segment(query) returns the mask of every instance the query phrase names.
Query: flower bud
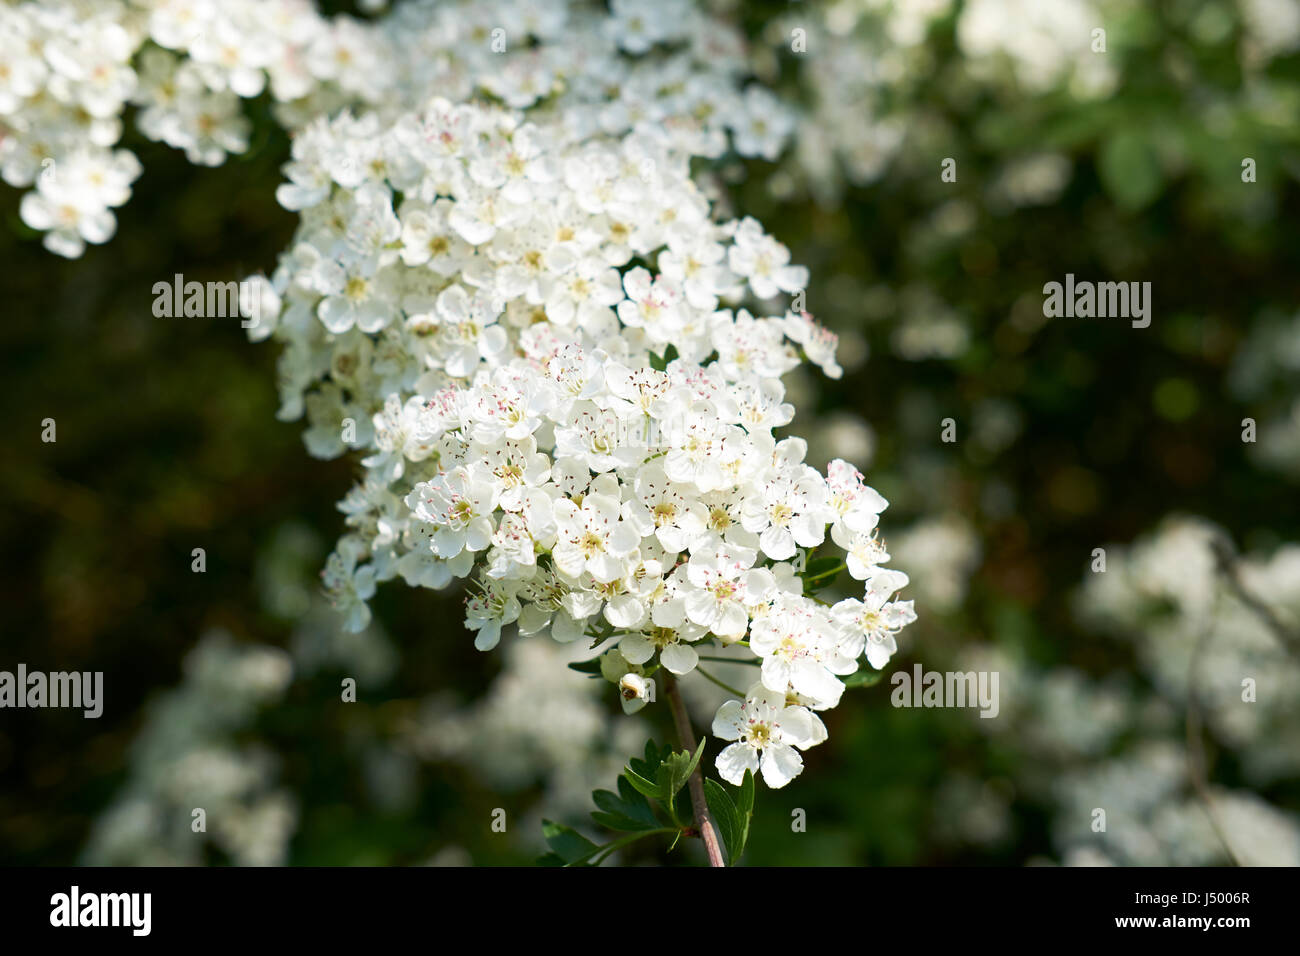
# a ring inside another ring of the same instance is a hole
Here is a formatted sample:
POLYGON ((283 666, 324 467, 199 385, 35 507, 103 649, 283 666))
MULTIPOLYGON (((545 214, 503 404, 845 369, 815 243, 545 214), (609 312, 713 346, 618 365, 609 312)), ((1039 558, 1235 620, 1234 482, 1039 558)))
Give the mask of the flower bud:
POLYGON ((644 707, 648 701, 649 693, 647 681, 639 675, 630 672, 622 676, 619 682, 619 689, 624 712, 628 714, 634 713, 644 707))

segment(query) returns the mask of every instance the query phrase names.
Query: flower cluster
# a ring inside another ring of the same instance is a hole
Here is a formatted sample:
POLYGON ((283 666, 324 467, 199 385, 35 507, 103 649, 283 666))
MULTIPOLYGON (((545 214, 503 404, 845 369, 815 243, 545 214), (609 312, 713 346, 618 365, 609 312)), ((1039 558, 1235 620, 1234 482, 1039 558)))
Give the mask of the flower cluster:
POLYGON ((119 794, 94 823, 81 862, 94 866, 156 865, 161 866, 199 865, 213 847, 241 866, 283 865, 299 818, 297 802, 280 777, 280 758, 267 743, 246 740, 259 715, 282 702, 295 672, 294 661, 279 648, 237 642, 224 630, 205 633, 185 658, 183 681, 153 703, 132 748, 128 774, 119 794), (203 808, 205 830, 192 829, 194 808, 203 808))
POLYGON ((138 128, 148 137, 182 150, 196 164, 219 165, 228 154, 246 151, 250 126, 239 103, 268 89, 277 103, 301 101, 339 73, 340 47, 361 28, 345 18, 327 23, 306 0, 60 0, 0 6, 0 174, 11 186, 36 188, 24 197, 20 213, 28 226, 46 233, 45 246, 70 259, 81 255, 87 243, 104 243, 116 229, 112 209, 125 203, 142 168, 132 152, 114 147, 122 137, 124 111, 135 106, 138 128))
MULTIPOLYGON (((642 749, 651 729, 635 717, 610 726, 597 685, 572 672, 566 665, 580 660, 582 647, 539 641, 518 641, 505 646, 500 671, 485 692, 462 704, 445 692, 427 698, 399 746, 412 750, 421 760, 470 766, 498 789, 518 793, 541 784, 544 790, 540 806, 529 811, 531 818, 581 814, 589 809, 592 791, 618 775, 631 755, 642 749)), ((510 827, 519 839, 527 839, 537 826, 510 827)))
POLYGON ((1014 789, 986 792, 992 805, 967 820, 967 839, 992 816, 1009 814, 1009 794, 1040 802, 1049 810, 1053 840, 1066 864, 1171 866, 1176 865, 1295 865, 1300 858, 1300 819, 1264 796, 1300 774, 1300 664, 1275 629, 1300 621, 1300 547, 1289 543, 1235 558, 1242 588, 1261 604, 1248 606, 1217 565, 1215 542, 1226 532, 1201 517, 1174 515, 1130 544, 1107 546, 1105 567, 1092 566, 1076 594, 1075 612, 1080 624, 1128 643, 1135 653, 1134 673, 1115 672, 1098 679, 1070 667, 1042 668, 1016 650, 971 646, 958 657, 957 668, 999 671, 1004 685, 1018 688, 998 721, 972 720, 1003 752, 1016 754, 1014 789), (1236 771, 1232 785, 1209 778, 1197 784, 1188 755, 1189 707, 1194 707, 1206 751, 1230 755, 1236 771), (1098 807, 1106 809, 1107 826, 1099 831, 1091 825, 1098 807))
POLYGON ((779 377, 807 359, 835 377, 835 338, 800 309, 809 274, 752 218, 718 221, 713 204, 691 176, 691 158, 774 153, 789 128, 767 94, 742 88, 726 56, 681 29, 688 6, 625 2, 580 22, 583 53, 568 60, 564 89, 545 102, 494 91, 505 107, 437 98, 404 112, 348 111, 311 121, 297 134, 278 199, 303 217, 297 235, 263 289, 268 303, 249 335, 281 341, 282 418, 308 417, 308 450, 322 458, 362 450, 365 475, 341 504, 349 527, 323 572, 327 590, 352 627, 364 627, 376 583, 401 577, 408 585, 435 588, 471 578, 465 621, 481 650, 493 648, 507 627, 564 641, 618 641, 600 662, 632 711, 647 701, 657 668, 681 675, 697 667, 701 642, 746 643, 761 668, 759 684, 720 711, 714 730, 735 742, 719 761, 722 777, 737 782, 748 768, 781 787, 801 769, 797 751, 826 739, 816 712, 834 706, 862 656, 879 669, 895 650, 894 634, 913 618, 911 603, 892 599, 908 577, 882 567, 889 557, 875 532, 886 503, 851 465, 836 459, 823 474, 805 463, 806 443, 774 433, 794 418, 779 377), (801 573, 827 538, 847 553, 840 566, 864 585, 863 597, 828 606, 813 595, 801 573))
POLYGON ((111 149, 122 133, 121 114, 135 87, 137 78, 128 63, 143 38, 124 3, 29 3, 0 6, 0 175, 12 186, 38 188, 23 198, 21 216, 30 227, 47 232, 45 244, 52 251, 72 258, 81 254, 85 242, 103 243, 113 234, 117 223, 110 209, 129 199, 130 185, 141 172, 138 160, 127 151, 111 149))
POLYGON ((632 123, 716 109, 716 119, 698 124, 717 150, 725 123, 742 153, 773 158, 792 121, 771 95, 758 87, 742 91, 729 81, 743 66, 738 35, 711 22, 686 1, 619 0, 610 16, 565 0, 498 0, 447 3, 413 0, 379 21, 322 17, 309 0, 29 0, 0 7, 0 176, 16 188, 36 187, 22 200, 21 215, 27 226, 45 233, 45 247, 68 258, 80 257, 87 243, 105 243, 116 230, 113 209, 125 203, 142 168, 132 152, 117 147, 129 106, 143 135, 180 150, 195 164, 216 165, 248 148, 251 126, 241 100, 266 96, 279 123, 292 130, 346 108, 364 108, 390 117, 423 105, 433 90, 457 102, 482 94, 519 109, 548 98, 590 105, 570 118, 587 129, 618 130, 632 123), (680 48, 652 71, 617 53, 640 54, 664 42, 680 48))
POLYGON ((1065 81, 1080 99, 1109 96, 1119 78, 1094 32, 1105 27, 1101 0, 1063 0, 1048 7, 1028 0, 974 0, 963 7, 957 26, 957 43, 972 62, 972 72, 979 77, 994 77, 1007 62, 1018 85, 1040 93, 1065 81))
MULTIPOLYGON (((1300 663, 1264 617, 1242 600, 1240 591, 1228 585, 1215 554, 1215 542, 1224 540, 1224 531, 1202 518, 1172 514, 1150 535, 1125 548, 1107 548, 1107 571, 1090 575, 1077 600, 1081 619, 1133 641, 1141 665, 1166 698, 1185 702, 1193 692, 1187 679, 1195 664, 1198 684, 1195 693, 1207 727, 1226 746, 1234 749, 1248 776, 1264 777, 1281 772, 1300 773, 1300 663), (1243 679, 1258 683, 1258 699, 1243 707, 1243 679), (1212 636, 1201 644, 1207 628, 1212 636)), ((1280 626, 1291 632, 1300 618, 1300 546, 1287 542, 1268 555, 1241 556, 1237 572, 1245 592, 1268 607, 1280 626)))
POLYGON ((272 279, 260 280, 255 337, 282 340, 282 418, 308 417, 307 447, 321 458, 364 449, 365 478, 342 503, 350 527, 323 572, 328 592, 359 630, 376 583, 400 576, 412 586, 440 587, 473 576, 466 622, 486 650, 508 625, 564 640, 621 637, 604 660, 634 710, 659 665, 678 675, 696 667, 700 641, 745 642, 762 662, 762 679, 737 713, 718 717, 734 744, 724 762, 727 780, 752 765, 779 787, 799 769, 794 751, 825 739, 814 711, 835 705, 861 654, 879 668, 894 650, 893 634, 911 618, 910 603, 890 600, 907 577, 880 567, 888 557, 874 533, 884 501, 842 460, 822 475, 806 464, 803 440, 774 435, 794 417, 779 378, 806 358, 836 376, 835 339, 802 310, 807 272, 752 218, 722 222, 689 169, 693 157, 777 156, 794 127, 793 115, 765 88, 744 83, 748 62, 740 37, 683 0, 571 2, 405 3, 383 20, 325 19, 305 0, 110 0, 15 4, 0 10, 0 170, 11 185, 30 187, 20 212, 52 251, 71 258, 111 236, 141 164, 117 145, 128 106, 143 133, 208 166, 247 149, 251 127, 240 100, 265 96, 294 143, 279 201, 303 221, 272 279), (829 607, 807 593, 799 571, 829 534, 865 597, 829 607))

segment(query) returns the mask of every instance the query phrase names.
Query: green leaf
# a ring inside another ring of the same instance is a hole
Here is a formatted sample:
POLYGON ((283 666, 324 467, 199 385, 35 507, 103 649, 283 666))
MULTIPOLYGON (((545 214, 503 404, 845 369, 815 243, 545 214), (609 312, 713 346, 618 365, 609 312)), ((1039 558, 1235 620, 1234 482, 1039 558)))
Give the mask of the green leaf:
POLYGON ((653 809, 644 796, 634 788, 626 778, 620 777, 617 782, 618 791, 627 815, 638 820, 653 821, 657 819, 653 809))
POLYGON ((862 667, 857 671, 843 678, 843 682, 847 688, 862 687, 870 687, 880 682, 885 676, 884 672, 870 667, 862 667))
POLYGON ((628 767, 623 772, 624 777, 639 792, 652 799, 662 799, 663 795, 659 783, 647 779, 628 767))
POLYGON ((646 830, 655 829, 655 826, 646 826, 620 814, 615 814, 599 811, 593 811, 590 815, 593 822, 607 829, 619 832, 635 832, 646 830))
POLYGON ((693 756, 685 751, 675 752, 669 746, 661 750, 651 741, 647 741, 645 759, 632 758, 623 773, 623 778, 638 792, 648 798, 660 801, 674 822, 678 820, 675 798, 696 768, 703 753, 704 743, 702 739, 693 756))
POLYGON ((710 814, 719 832, 728 854, 728 865, 734 865, 743 849, 740 823, 734 801, 722 785, 710 778, 705 778, 704 783, 705 795, 710 814))
POLYGON ((1114 133, 1102 144, 1098 157, 1098 173, 1105 188, 1119 206, 1129 211, 1137 211, 1149 204, 1159 195, 1163 184, 1163 178, 1157 155, 1151 145, 1141 133, 1130 130, 1114 133))
POLYGON ((734 789, 734 798, 731 789, 707 777, 704 782, 706 801, 716 825, 727 848, 728 865, 733 866, 740 860, 746 846, 753 809, 755 788, 752 772, 747 770, 740 787, 734 789))
POLYGON ((621 795, 605 790, 594 791, 592 795, 594 802, 599 809, 591 814, 593 820, 600 825, 616 831, 633 832, 659 828, 661 824, 644 796, 636 790, 623 777, 619 781, 621 795))
POLYGON ((677 762, 678 771, 675 775, 675 781, 679 778, 678 789, 685 785, 698 766, 703 754, 707 738, 701 739, 694 754, 687 759, 686 750, 672 756, 677 762))
POLYGON ((701 740, 693 756, 684 750, 670 754, 661 766, 659 772, 659 779, 665 793, 671 796, 676 795, 685 785, 698 764, 703 752, 705 741, 701 740))
POLYGON ((601 668, 600 657, 589 660, 580 662, 568 663, 568 668, 587 675, 595 677, 600 677, 602 673, 601 668))
POLYGON ((611 813, 623 813, 622 801, 618 795, 608 790, 594 790, 592 794, 593 801, 599 809, 611 813))
POLYGON ((644 828, 629 818, 620 814, 614 814, 601 811, 592 811, 590 815, 593 822, 602 827, 617 832, 636 832, 644 828))
POLYGON ((657 783, 660 790, 660 799, 670 817, 676 824, 679 820, 676 798, 680 786, 675 784, 672 757, 659 766, 657 773, 657 783))
POLYGON ((655 744, 653 740, 647 740, 645 747, 645 758, 630 758, 629 763, 630 768, 644 778, 651 779, 655 776, 658 767, 671 752, 671 748, 666 747, 661 751, 655 744))
POLYGON ((543 835, 552 852, 568 866, 583 862, 599 849, 597 845, 572 828, 543 819, 543 835))
POLYGON ((656 777, 656 783, 662 796, 671 796, 676 793, 676 789, 673 785, 673 769, 672 764, 671 759, 663 763, 657 768, 656 777))
MULTIPOLYGON (((1108 103, 1095 104, 1074 104, 1071 109, 1043 120, 1042 147, 1052 149, 1069 151, 1095 140, 1110 126, 1121 125, 1124 121, 1108 103)), ((1018 125, 1023 134, 1025 117, 1019 117, 1019 124, 1013 120, 1013 125, 1018 125)))
POLYGON ((668 364, 678 357, 678 353, 676 349, 675 345, 669 344, 661 357, 651 351, 649 359, 651 367, 658 371, 665 371, 668 364))

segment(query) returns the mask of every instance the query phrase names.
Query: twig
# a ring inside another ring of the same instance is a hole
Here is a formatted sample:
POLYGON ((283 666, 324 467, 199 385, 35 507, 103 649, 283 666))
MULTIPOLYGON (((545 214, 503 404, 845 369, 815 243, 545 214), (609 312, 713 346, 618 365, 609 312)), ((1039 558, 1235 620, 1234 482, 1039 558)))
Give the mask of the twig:
POLYGON ((1193 650, 1189 667, 1186 728, 1188 768, 1191 781, 1201 801, 1211 827, 1235 866, 1242 866, 1240 860, 1219 823, 1217 812, 1207 784, 1198 695, 1198 673, 1200 661, 1209 643, 1217 613, 1218 602, 1217 597, 1211 607, 1204 627, 1193 650))
POLYGON ((848 565, 844 562, 840 562, 836 567, 810 577, 804 579, 804 584, 815 582, 823 578, 834 576, 845 570, 848 565))
POLYGON ((700 675, 722 689, 727 691, 737 697, 744 699, 746 695, 743 691, 738 690, 723 682, 706 671, 701 667, 697 665, 695 669, 700 675))
POLYGON ((1287 652, 1300 659, 1300 635, 1287 627, 1270 607, 1246 588, 1241 578, 1239 562, 1230 541, 1222 537, 1216 537, 1213 542, 1212 549, 1215 556, 1217 568, 1235 597, 1259 618, 1287 652))
MULTIPOLYGON (((695 817, 711 867, 726 867, 720 843, 708 809, 703 787, 703 778, 698 765, 691 775, 688 782, 695 817)), ((669 702, 679 741, 687 753, 694 754, 696 743, 689 719, 676 679, 666 669, 663 676, 664 690, 669 702)))
POLYGON ((735 664, 751 666, 761 666, 761 660, 757 659, 745 658, 726 657, 717 655, 698 655, 699 660, 717 662, 727 664, 735 664))

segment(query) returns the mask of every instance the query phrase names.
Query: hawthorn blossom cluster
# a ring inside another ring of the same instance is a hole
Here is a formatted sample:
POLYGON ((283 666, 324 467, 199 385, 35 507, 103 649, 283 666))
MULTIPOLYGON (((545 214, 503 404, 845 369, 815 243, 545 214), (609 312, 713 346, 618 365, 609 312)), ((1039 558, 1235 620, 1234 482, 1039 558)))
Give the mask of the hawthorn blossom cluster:
POLYGON ((374 92, 371 67, 381 62, 373 31, 348 18, 323 19, 308 0, 32 0, 0 8, 0 174, 11 186, 36 187, 23 198, 20 213, 27 226, 45 232, 44 245, 61 256, 79 258, 88 243, 105 243, 117 229, 112 209, 125 204, 142 167, 132 151, 115 147, 122 137, 126 110, 133 108, 140 133, 180 150, 195 164, 213 166, 248 148, 251 125, 240 102, 268 91, 275 104, 300 104, 323 98, 326 85, 357 97, 374 92))
POLYGON ((278 123, 291 131, 347 108, 362 108, 390 116, 423 105, 433 90, 457 102, 479 93, 521 109, 549 97, 565 103, 591 103, 581 121, 606 131, 708 107, 719 119, 701 124, 716 146, 725 121, 742 153, 773 157, 793 122, 771 94, 758 86, 742 91, 729 81, 744 67, 739 35, 710 20, 686 0, 616 0, 607 14, 603 4, 549 0, 482 0, 472 3, 411 0, 378 21, 322 16, 308 0, 27 0, 0 6, 0 176, 13 187, 30 188, 19 209, 25 224, 44 233, 45 247, 70 259, 111 238, 117 227, 113 209, 126 203, 142 167, 133 152, 118 147, 129 108, 142 135, 183 151, 192 163, 213 166, 248 149, 252 127, 242 101, 265 97, 278 123), (653 69, 618 54, 640 56, 659 43, 678 47, 653 69))
MULTIPOLYGON (((971 720, 1015 756, 1014 791, 985 790, 986 807, 966 820, 967 839, 1007 812, 1010 792, 1042 803, 1050 809, 1052 839, 1066 865, 1222 865, 1235 859, 1243 865, 1296 865, 1300 858, 1300 818, 1266 797, 1300 776, 1300 663, 1259 610, 1246 605, 1218 568, 1214 545, 1226 532, 1202 517, 1173 514, 1130 544, 1106 546, 1106 569, 1090 568, 1072 603, 1080 624, 1130 645, 1135 653, 1134 672, 1094 677, 1070 667, 1039 668, 1022 653, 994 647, 970 647, 960 655, 956 668, 999 671, 1005 685, 1019 688, 997 721, 971 720), (1207 751, 1232 758, 1234 784, 1210 776, 1198 787, 1188 761, 1188 707, 1195 706, 1207 751), (1090 825, 1097 807, 1107 810, 1107 827, 1099 832, 1090 825)), ((1300 546, 1280 542, 1264 552, 1248 552, 1237 558, 1241 585, 1287 629, 1300 622, 1300 546)))
POLYGON ((880 669, 896 649, 895 633, 914 617, 911 602, 893 599, 908 577, 883 567, 889 557, 876 532, 886 502, 847 461, 833 460, 824 474, 805 463, 806 442, 774 434, 794 418, 780 378, 806 359, 836 377, 835 338, 802 309, 808 272, 752 217, 719 221, 712 202, 691 177, 691 158, 773 153, 788 131, 764 94, 740 88, 728 65, 707 49, 673 51, 676 4, 614 3, 613 19, 591 18, 580 68, 569 63, 564 92, 532 109, 436 98, 406 112, 348 111, 310 121, 296 136, 279 201, 302 216, 296 237, 261 290, 265 300, 250 336, 283 342, 280 373, 283 419, 307 418, 306 444, 320 458, 362 450, 365 474, 341 504, 349 527, 323 571, 325 588, 352 628, 365 627, 376 584, 399 577, 410 586, 441 588, 469 579, 465 623, 482 651, 495 647, 506 628, 567 642, 618 643, 599 662, 631 712, 647 702, 656 670, 682 675, 697 668, 702 643, 746 644, 759 667, 760 681, 720 710, 713 730, 734 743, 719 757, 719 773, 734 783, 752 769, 776 788, 801 769, 799 751, 826 739, 818 712, 836 705, 861 657, 880 669), (864 587, 862 597, 829 605, 812 594, 802 573, 814 551, 832 544, 846 553, 840 565, 864 587))
MULTIPOLYGON (((1198 685, 1194 691, 1207 727, 1225 747, 1233 748, 1247 775, 1261 784, 1281 774, 1300 775, 1300 661, 1258 611, 1246 605, 1218 569, 1213 544, 1225 534, 1221 528, 1198 516, 1170 515, 1152 533, 1128 547, 1107 549, 1108 570, 1090 574, 1076 601, 1081 619, 1134 642, 1141 665, 1167 700, 1186 701, 1193 692, 1187 679, 1195 661, 1198 685), (1243 681, 1249 679, 1256 684, 1256 700, 1243 701, 1243 681), (1212 634, 1201 647, 1202 636, 1208 627, 1212 634)), ((1237 570, 1246 592, 1265 604, 1281 627, 1293 633, 1300 621, 1300 546, 1285 542, 1268 554, 1242 555, 1237 570)))
POLYGON ((138 128, 149 138, 184 150, 191 162, 212 166, 247 148, 250 126, 239 100, 258 95, 269 85, 277 102, 302 98, 330 73, 327 44, 334 31, 305 0, 93 0, 45 0, 0 6, 0 174, 11 186, 36 187, 23 198, 20 211, 26 225, 46 233, 43 244, 54 253, 75 259, 88 243, 106 243, 117 227, 112 209, 126 203, 142 166, 131 151, 115 147, 122 137, 124 112, 134 106, 138 128))
MULTIPOLYGON (((474 769, 495 787, 511 793, 542 785, 541 807, 533 807, 528 814, 539 827, 543 818, 584 813, 590 809, 591 791, 604 785, 626 766, 627 755, 642 750, 652 728, 634 717, 611 726, 601 699, 599 683, 580 678, 565 665, 581 660, 583 647, 543 641, 517 641, 504 646, 500 671, 481 697, 461 704, 444 691, 427 698, 400 744, 426 762, 459 764, 474 769)), ((511 827, 521 840, 537 827, 511 827)))
POLYGON ((323 572, 327 591, 354 631, 366 626, 375 585, 395 578, 433 589, 471 578, 465 621, 481 650, 494 647, 506 626, 565 642, 618 640, 601 661, 631 711, 645 703, 657 668, 681 675, 697 667, 701 642, 745 643, 761 664, 759 683, 719 712, 714 731, 729 741, 719 772, 736 783, 748 768, 781 787, 800 770, 798 751, 826 739, 817 711, 834 706, 862 656, 879 669, 895 650, 894 634, 913 617, 911 603, 892 599, 908 578, 883 566, 888 557, 875 528, 886 503, 846 461, 834 460, 824 475, 808 465, 804 441, 774 434, 794 417, 780 378, 806 359, 836 376, 835 339, 803 309, 807 272, 752 218, 720 220, 708 193, 690 175, 693 158, 777 157, 795 126, 793 114, 749 76, 742 39, 685 0, 407 2, 379 21, 322 17, 307 0, 59 0, 0 8, 0 170, 10 184, 28 188, 20 214, 54 252, 71 258, 110 238, 141 164, 118 144, 129 107, 142 133, 210 166, 248 148, 252 126, 241 101, 261 97, 294 140, 278 202, 302 216, 297 235, 270 279, 257 278, 240 294, 253 338, 280 340, 281 417, 307 417, 306 446, 319 458, 362 450, 365 476, 341 504, 349 527, 323 572), (808 591, 800 572, 829 536, 864 596, 829 606, 808 591))
POLYGON ((1092 52, 1093 30, 1115 22, 1107 0, 1062 0, 1048 5, 1028 0, 970 0, 958 6, 950 0, 856 0, 819 6, 793 6, 768 30, 770 40, 788 46, 797 62, 800 87, 809 104, 799 123, 796 170, 808 190, 825 203, 837 197, 846 183, 862 186, 877 182, 904 153, 905 134, 926 154, 932 150, 927 142, 944 121, 925 104, 940 69, 931 33, 949 20, 961 55, 956 62, 962 82, 997 94, 1001 89, 1019 87, 1021 94, 1041 95, 1064 87, 1083 101, 1106 97, 1119 84, 1116 69, 1105 55, 1092 52))
POLYGON ((258 716, 281 702, 296 672, 292 658, 279 648, 236 642, 228 632, 214 631, 204 634, 184 659, 182 682, 154 702, 132 747, 126 780, 115 799, 94 823, 81 859, 86 865, 200 865, 211 846, 242 866, 283 865, 299 816, 297 802, 280 777, 280 758, 266 742, 246 740, 258 716), (194 808, 204 808, 205 831, 192 830, 194 808))
POLYGON ((1039 93, 1065 82, 1073 94, 1083 99, 1104 98, 1114 90, 1120 77, 1103 52, 1094 30, 1105 29, 1108 0, 1063 0, 1048 7, 1029 0, 973 0, 962 8, 955 37, 964 54, 972 61, 973 75, 994 77, 1008 64, 1017 84, 1039 93))

